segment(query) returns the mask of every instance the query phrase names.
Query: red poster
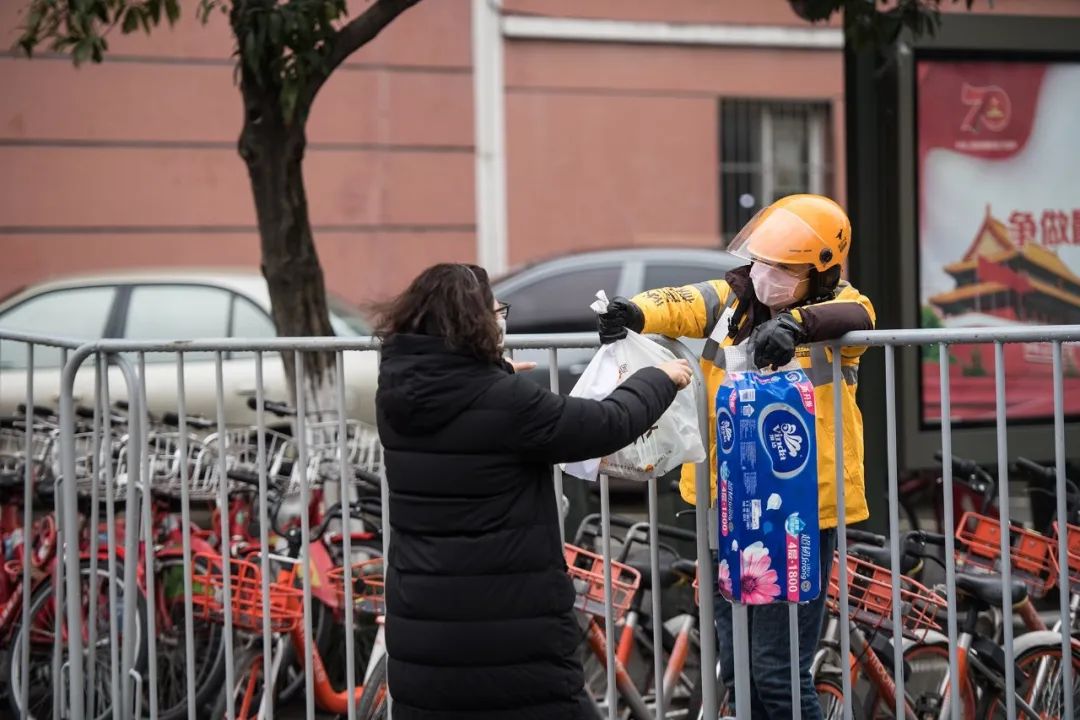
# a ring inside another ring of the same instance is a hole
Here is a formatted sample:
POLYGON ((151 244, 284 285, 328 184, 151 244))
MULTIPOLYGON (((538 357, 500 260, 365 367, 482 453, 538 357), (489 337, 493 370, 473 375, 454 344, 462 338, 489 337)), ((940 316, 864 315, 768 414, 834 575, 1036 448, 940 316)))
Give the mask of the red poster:
MULTIPOLYGON (((1080 64, 985 61, 922 61, 917 64, 918 89, 919 258, 921 319, 923 327, 998 327, 1080 323, 1080 64)), ((1053 411, 1051 349, 1046 343, 1005 345, 1006 397, 1009 419, 1050 419, 1053 411)), ((953 346, 950 358, 951 409, 955 422, 990 422, 996 417, 993 346, 953 346)), ((922 419, 933 424, 941 418, 940 365, 936 347, 923 349, 922 419)), ((1066 415, 1080 415, 1080 345, 1064 345, 1066 415)))

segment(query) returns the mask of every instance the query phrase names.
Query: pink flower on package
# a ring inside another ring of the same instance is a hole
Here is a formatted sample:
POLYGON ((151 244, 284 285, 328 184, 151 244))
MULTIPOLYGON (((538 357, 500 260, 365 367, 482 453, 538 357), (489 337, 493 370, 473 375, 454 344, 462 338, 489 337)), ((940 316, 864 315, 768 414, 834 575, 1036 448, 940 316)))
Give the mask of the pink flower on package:
POLYGON ((772 603, 775 599, 781 595, 781 589, 778 583, 778 574, 771 566, 771 561, 768 550, 764 546, 762 542, 757 542, 744 549, 742 553, 741 584, 741 602, 750 605, 759 605, 772 603))
POLYGON ((718 569, 718 578, 720 590, 724 597, 730 599, 732 596, 732 583, 730 569, 727 560, 721 560, 718 569))

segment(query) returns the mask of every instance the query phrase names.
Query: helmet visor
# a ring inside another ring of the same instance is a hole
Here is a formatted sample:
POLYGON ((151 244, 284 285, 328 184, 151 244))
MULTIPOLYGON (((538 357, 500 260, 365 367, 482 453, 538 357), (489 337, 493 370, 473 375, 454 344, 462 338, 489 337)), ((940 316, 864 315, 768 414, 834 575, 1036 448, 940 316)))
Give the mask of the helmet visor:
POLYGON ((770 264, 795 266, 804 265, 820 266, 821 262, 822 241, 809 225, 795 214, 783 208, 768 207, 762 210, 743 227, 727 247, 729 252, 749 262, 762 261, 770 264))

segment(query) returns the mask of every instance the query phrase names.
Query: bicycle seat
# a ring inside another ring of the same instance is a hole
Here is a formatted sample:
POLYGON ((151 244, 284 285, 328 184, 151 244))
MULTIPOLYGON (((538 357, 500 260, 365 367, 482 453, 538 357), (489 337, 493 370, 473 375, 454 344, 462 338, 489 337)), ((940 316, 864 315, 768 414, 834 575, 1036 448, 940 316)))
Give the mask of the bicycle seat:
MULTIPOLYGON (((892 561, 890 549, 861 544, 857 544, 848 547, 848 555, 855 555, 883 568, 891 568, 892 561)), ((901 574, 910 574, 918 565, 919 559, 907 553, 901 553, 901 574)))
MULTIPOLYGON (((687 561, 662 557, 661 556, 659 570, 660 589, 665 590, 674 586, 681 580, 694 577, 697 568, 692 561, 687 561), (687 567, 686 563, 689 563, 689 575, 686 571, 687 567)), ((638 571, 641 575, 640 589, 652 589, 652 572, 649 560, 645 559, 628 561, 626 564, 638 571)))
MULTIPOLYGON (((957 589, 961 592, 994 607, 1001 607, 1004 598, 1000 576, 980 575, 961 572, 957 574, 956 583, 957 589)), ((1012 580, 1011 604, 1017 605, 1028 599, 1027 587, 1023 582, 1012 580)))
POLYGON ((17 470, 15 471, 6 471, 0 472, 0 490, 19 490, 24 487, 25 477, 22 471, 17 470))

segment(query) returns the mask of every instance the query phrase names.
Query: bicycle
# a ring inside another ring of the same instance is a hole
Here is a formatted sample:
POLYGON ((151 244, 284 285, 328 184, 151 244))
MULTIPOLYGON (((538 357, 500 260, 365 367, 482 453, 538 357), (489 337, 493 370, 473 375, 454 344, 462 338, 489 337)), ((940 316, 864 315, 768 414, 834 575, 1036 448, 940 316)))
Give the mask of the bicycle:
MULTIPOLYGON (((1005 655, 995 639, 996 628, 986 629, 980 622, 980 617, 1003 605, 1001 578, 988 571, 972 574, 961 571, 957 575, 956 587, 963 621, 957 641, 958 663, 961 673, 959 702, 963 719, 999 717, 1005 705, 1005 655)), ((948 639, 939 633, 940 628, 928 627, 921 637, 905 639, 904 664, 912 669, 905 683, 905 718, 917 720, 944 720, 949 717, 953 687, 950 676, 948 639)), ((1018 680, 1014 698, 1016 707, 1028 718, 1059 718, 1061 701, 1053 682, 1061 652, 1061 636, 1048 630, 1021 635, 1014 644, 1018 680)), ((861 717, 874 718, 893 718, 895 685, 879 666, 868 671, 873 691, 864 704, 861 717)), ((905 541, 904 564, 915 564, 919 560, 942 562, 936 555, 925 551, 925 545, 943 546, 945 537, 929 533, 920 533, 915 544, 905 541)), ((1013 605, 1028 602, 1028 585, 1023 581, 1014 581, 1009 593, 1013 605)), ((1080 641, 1073 640, 1073 667, 1080 670, 1080 641)), ((853 552, 880 558, 880 553, 856 547, 853 552)), ((888 589, 888 610, 891 615, 891 585, 888 589)))
MULTIPOLYGON (((223 717, 231 694, 237 706, 237 720, 257 717, 266 703, 274 702, 276 684, 283 669, 287 647, 292 647, 298 660, 302 663, 309 648, 303 623, 302 592, 295 584, 303 540, 297 527, 283 528, 277 520, 286 495, 278 489, 269 517, 271 527, 288 545, 287 554, 281 555, 259 550, 229 560, 232 606, 227 610, 220 594, 224 585, 223 560, 220 555, 205 555, 205 560, 213 566, 211 572, 193 574, 193 581, 204 590, 195 599, 203 619, 224 624, 225 613, 232 611, 233 627, 247 637, 248 643, 237 665, 241 670, 232 688, 223 687, 212 712, 213 717, 223 717), (268 680, 263 677, 264 667, 262 644, 258 640, 263 628, 261 569, 253 560, 264 553, 278 565, 287 565, 289 569, 280 569, 271 584, 269 620, 276 638, 271 660, 273 674, 268 680)), ((315 679, 315 703, 321 709, 338 713, 346 713, 350 694, 348 690, 336 690, 328 676, 318 646, 311 642, 312 666, 309 670, 315 679)), ((312 545, 322 537, 333 520, 342 518, 342 507, 336 504, 327 510, 321 522, 311 530, 312 545)), ((361 509, 350 506, 349 516, 363 518, 361 509)), ((358 686, 353 693, 354 702, 359 702, 364 687, 358 686)))

